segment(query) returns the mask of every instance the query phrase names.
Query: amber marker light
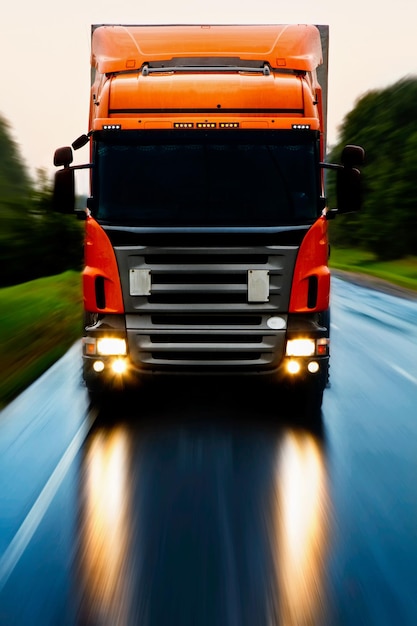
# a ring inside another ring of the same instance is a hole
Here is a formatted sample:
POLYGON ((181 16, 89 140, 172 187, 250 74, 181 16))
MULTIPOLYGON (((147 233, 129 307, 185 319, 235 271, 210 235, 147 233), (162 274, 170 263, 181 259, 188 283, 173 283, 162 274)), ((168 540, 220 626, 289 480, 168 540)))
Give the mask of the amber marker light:
POLYGON ((330 341, 329 338, 319 338, 317 341, 317 355, 326 355, 328 352, 329 345, 330 341))
POLYGON ((84 354, 88 356, 94 356, 96 353, 96 340, 93 338, 84 338, 83 340, 84 350, 84 354))

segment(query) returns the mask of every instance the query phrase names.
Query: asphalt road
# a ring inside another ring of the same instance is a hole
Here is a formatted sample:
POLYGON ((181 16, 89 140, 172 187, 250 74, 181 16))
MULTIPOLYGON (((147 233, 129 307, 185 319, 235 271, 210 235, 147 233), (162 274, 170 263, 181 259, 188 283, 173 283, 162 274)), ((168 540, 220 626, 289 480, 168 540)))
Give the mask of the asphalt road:
POLYGON ((325 393, 321 426, 313 426, 299 416, 278 391, 270 395, 245 380, 237 384, 220 385, 210 381, 152 385, 133 395, 107 402, 99 411, 90 411, 80 377, 78 344, 33 386, 0 414, 0 625, 197 626, 388 625, 415 626, 417 616, 417 303, 337 280, 333 280, 331 386, 325 393))

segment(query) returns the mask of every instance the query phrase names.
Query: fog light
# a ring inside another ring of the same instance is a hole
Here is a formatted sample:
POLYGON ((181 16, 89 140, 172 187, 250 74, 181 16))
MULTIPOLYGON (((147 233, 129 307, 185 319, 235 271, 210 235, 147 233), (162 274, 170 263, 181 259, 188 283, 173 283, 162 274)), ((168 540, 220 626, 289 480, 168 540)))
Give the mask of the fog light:
POLYGON ((284 329, 286 326, 286 322, 284 318, 278 316, 275 316, 268 318, 267 322, 266 322, 268 327, 272 329, 277 330, 284 329))
POLYGON ((95 361, 93 364, 93 368, 95 372, 99 373, 103 371, 105 366, 103 362, 101 361, 95 361))
POLYGON ((307 368, 310 373, 317 373, 319 370, 319 366, 318 362, 314 361, 310 361, 312 362, 309 362, 307 368))
POLYGON ((127 365, 125 360, 121 359, 116 359, 118 360, 113 361, 111 366, 114 373, 119 374, 119 375, 124 374, 127 368, 127 365))
POLYGON ((288 356, 307 357, 315 355, 315 341, 312 339, 305 339, 293 339, 287 341, 286 354, 288 356))
POLYGON ((294 375, 295 374, 299 373, 301 367, 299 362, 294 360, 291 360, 287 362, 287 370, 289 373, 294 375))

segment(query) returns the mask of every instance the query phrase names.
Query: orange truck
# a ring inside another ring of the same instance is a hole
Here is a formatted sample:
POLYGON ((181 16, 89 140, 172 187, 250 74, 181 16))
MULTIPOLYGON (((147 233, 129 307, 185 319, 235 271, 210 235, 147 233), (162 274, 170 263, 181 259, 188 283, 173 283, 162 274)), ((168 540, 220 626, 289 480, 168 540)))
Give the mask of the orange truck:
POLYGON ((74 212, 74 171, 89 167, 91 191, 81 217, 86 220, 84 288, 85 330, 83 341, 84 380, 91 391, 110 388, 153 374, 255 375, 297 388, 314 409, 320 407, 328 376, 330 323, 327 221, 338 212, 356 211, 360 206, 360 174, 358 168, 363 159, 362 147, 345 146, 340 165, 325 163, 328 27, 309 25, 214 25, 150 26, 97 25, 92 27, 91 67, 92 77, 88 133, 55 152, 55 210, 74 212), (324 187, 324 168, 336 169, 338 209, 327 209, 324 187), (90 143, 90 164, 72 166, 73 150, 90 143))

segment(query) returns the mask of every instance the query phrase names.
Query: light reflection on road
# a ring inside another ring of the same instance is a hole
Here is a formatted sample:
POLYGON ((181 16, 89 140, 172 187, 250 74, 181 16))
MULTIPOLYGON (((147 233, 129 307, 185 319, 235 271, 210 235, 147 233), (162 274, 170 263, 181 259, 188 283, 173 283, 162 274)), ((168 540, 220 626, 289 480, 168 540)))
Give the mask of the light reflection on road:
POLYGON ((325 571, 328 536, 328 499, 326 470, 322 444, 311 434, 305 431, 286 430, 280 443, 276 476, 277 507, 276 512, 276 562, 280 599, 280 622, 286 626, 299 626, 322 623, 325 604, 324 575, 325 571))
POLYGON ((243 429, 209 425, 195 429, 171 424, 167 430, 121 424, 95 428, 87 442, 80 479, 82 491, 77 576, 80 605, 78 624, 99 625, 162 624, 171 614, 176 623, 204 625, 215 620, 222 624, 302 626, 321 623, 325 601, 323 577, 327 553, 328 503, 326 467, 322 440, 307 431, 277 425, 264 432, 252 424, 243 429), (194 555, 188 554, 190 542, 194 545, 194 555), (185 588, 190 585, 188 600, 185 588))
POLYGON ((83 591, 82 605, 83 623, 94 624, 128 624, 126 611, 130 604, 127 565, 130 540, 130 505, 128 465, 129 456, 129 443, 126 430, 121 426, 109 431, 98 430, 88 444, 84 461, 83 484, 83 518, 80 551, 80 574, 83 591))

